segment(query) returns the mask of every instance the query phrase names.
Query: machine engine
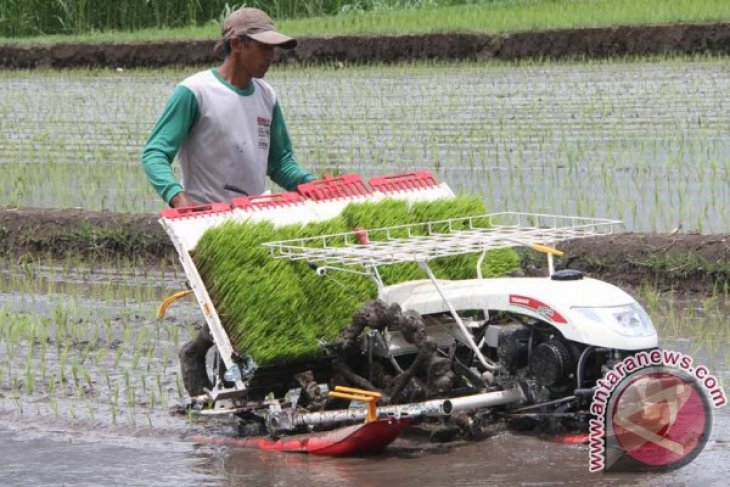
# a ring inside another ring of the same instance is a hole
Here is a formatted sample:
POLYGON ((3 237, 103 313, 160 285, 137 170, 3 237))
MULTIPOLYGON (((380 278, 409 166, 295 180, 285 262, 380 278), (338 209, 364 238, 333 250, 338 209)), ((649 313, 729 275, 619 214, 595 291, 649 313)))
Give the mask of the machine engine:
POLYGON ((497 383, 504 385, 518 381, 523 383, 532 391, 535 399, 554 399, 573 394, 575 390, 592 383, 601 376, 603 367, 610 360, 611 354, 606 350, 594 348, 565 339, 552 327, 536 320, 524 320, 524 317, 502 314, 491 321, 486 330, 484 349, 487 355, 500 364, 501 368, 495 376, 497 383))

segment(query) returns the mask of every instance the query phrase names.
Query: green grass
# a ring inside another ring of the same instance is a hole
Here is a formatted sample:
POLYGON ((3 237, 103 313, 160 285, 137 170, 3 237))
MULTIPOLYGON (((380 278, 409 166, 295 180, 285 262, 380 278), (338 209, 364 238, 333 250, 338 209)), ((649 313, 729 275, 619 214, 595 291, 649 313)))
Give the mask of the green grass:
MULTIPOLYGON (((381 2, 383 6, 361 11, 356 8, 345 9, 346 14, 303 18, 279 19, 276 24, 280 30, 291 35, 304 37, 361 34, 412 34, 442 32, 483 32, 500 33, 562 28, 657 24, 678 22, 693 23, 730 20, 730 2, 725 0, 512 0, 498 0, 470 5, 440 6, 413 8, 389 8, 386 2, 381 2)), ((162 40, 216 39, 220 34, 219 19, 215 18, 202 26, 167 28, 162 26, 131 31, 125 29, 96 31, 88 34, 71 36, 59 35, 0 38, 1 43, 39 44, 62 42, 132 42, 162 40)))
MULTIPOLYGON (((376 296, 375 286, 368 277, 351 273, 331 271, 325 276, 319 276, 305 263, 270 258, 268 249, 260 245, 264 242, 346 232, 357 226, 373 229, 381 226, 429 221, 452 217, 480 214, 486 211, 482 200, 474 197, 461 197, 456 199, 414 204, 409 208, 405 202, 386 200, 378 203, 354 204, 347 207, 340 217, 323 223, 275 228, 269 223, 228 224, 207 231, 196 247, 193 258, 234 348, 250 355, 260 364, 280 363, 320 355, 323 351, 318 342, 334 340, 351 321, 352 314, 368 300, 376 296)), ((452 279, 475 277, 477 256, 468 255, 439 259, 432 264, 437 277, 452 279)), ((400 264, 379 267, 386 285, 426 277, 415 265, 400 264)), ((516 253, 509 251, 490 256, 483 270, 489 275, 502 274, 519 266, 516 253)))
POLYGON ((669 253, 653 254, 644 261, 631 263, 637 266, 647 267, 651 269, 657 280, 671 279, 680 282, 698 275, 705 276, 713 282, 715 289, 719 292, 727 293, 730 288, 730 262, 724 260, 712 261, 691 253, 669 253))
POLYGON ((280 28, 299 36, 361 34, 371 33, 390 34, 449 32, 490 32, 499 33, 562 28, 652 24, 678 22, 703 22, 721 20, 730 20, 730 2, 723 0, 696 1, 690 0, 638 0, 519 0, 495 2, 491 5, 476 5, 413 9, 385 12, 369 12, 355 16, 304 19, 282 22, 280 28))

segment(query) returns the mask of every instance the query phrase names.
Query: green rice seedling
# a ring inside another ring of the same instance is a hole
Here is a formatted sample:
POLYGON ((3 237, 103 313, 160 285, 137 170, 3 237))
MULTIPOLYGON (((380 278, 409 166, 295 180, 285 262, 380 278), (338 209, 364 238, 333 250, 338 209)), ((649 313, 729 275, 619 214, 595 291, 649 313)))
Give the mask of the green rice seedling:
POLYGON ((133 370, 136 370, 139 364, 139 362, 142 356, 142 353, 140 349, 135 349, 134 355, 133 355, 132 359, 131 366, 133 370))
POLYGON ((119 393, 119 386, 118 384, 114 384, 111 395, 111 403, 114 407, 118 406, 119 393))
POLYGON ((162 340, 160 327, 155 327, 154 330, 155 335, 154 340, 152 343, 152 347, 153 351, 156 346, 156 345, 162 340))
POLYGON ((94 382, 92 378, 91 374, 87 366, 83 366, 82 369, 83 380, 92 391, 94 387, 94 382))
POLYGON ((114 368, 118 367, 121 359, 124 353, 124 349, 120 345, 117 349, 115 355, 113 366, 114 368))
MULTIPOLYGON (((301 316, 307 312, 307 295, 298 283, 299 277, 297 270, 286 261, 268 258, 268 250, 261 246, 263 242, 296 236, 300 229, 292 227, 275 231, 271 224, 225 225, 207 240, 201 241, 195 253, 201 275, 208 276, 209 293, 218 297, 217 307, 223 319, 230 323, 248 322, 246 335, 241 334, 237 328, 232 326, 227 329, 232 341, 249 353, 257 347, 256 339, 268 335, 274 327, 283 329, 282 341, 287 342, 287 329, 301 328, 301 316), (267 306, 260 305, 267 302, 267 306)), ((334 228, 330 226, 327 231, 333 233, 334 228)), ((267 356, 263 350, 260 355, 267 356)))
POLYGON ((55 376, 51 376, 47 382, 46 390, 46 394, 50 397, 53 397, 55 392, 56 384, 55 376))
POLYGON ((136 400, 136 394, 134 388, 130 387, 129 387, 125 389, 128 408, 133 409, 135 408, 136 400))
MULTIPOLYGON (((367 229, 373 229, 419 223, 443 219, 443 209, 448 205, 440 205, 436 202, 410 205, 404 201, 386 199, 380 202, 348 205, 342 214, 349 228, 361 227, 367 229)), ((385 284, 393 284, 404 281, 424 278, 424 273, 416 263, 408 263, 389 266, 382 266, 379 271, 385 284)), ((375 241, 389 238, 405 238, 418 235, 425 235, 428 230, 424 227, 417 227, 414 231, 410 232, 404 229, 391 231, 388 235, 370 232, 369 238, 375 241)), ((483 211, 462 213, 458 216, 483 213, 483 211)), ((457 200, 448 200, 456 206, 461 206, 457 200)), ((482 201, 481 208, 484 206, 482 201)))
MULTIPOLYGON (((462 197, 451 200, 413 204, 387 199, 376 203, 350 204, 340 217, 326 222, 275 228, 269 223, 226 224, 206 232, 195 249, 193 257, 234 347, 250 355, 259 363, 278 363, 321 355, 320 341, 332 341, 351 320, 352 314, 366 301, 376 296, 374 283, 366 276, 345 272, 331 272, 322 277, 313 272, 309 264, 320 264, 271 258, 267 249, 260 244, 265 242, 328 235, 338 235, 358 227, 367 229, 371 240, 409 236, 405 229, 397 229, 387 234, 375 231, 377 228, 482 214, 485 210, 483 200, 471 197, 462 197)), ((474 277, 478 256, 443 258, 433 265, 447 278, 474 277)), ((387 284, 425 278, 425 274, 416 264, 400 264, 381 267, 380 272, 387 284)), ((510 251, 490 256, 487 271, 494 274, 516 267, 517 257, 510 251)), ((410 232, 410 236, 416 238, 427 233, 427 227, 423 225, 410 232)), ((442 225, 436 225, 430 231, 447 231, 442 225)), ((337 245, 337 238, 328 240, 328 245, 337 245)), ((322 245, 316 239, 312 246, 322 245)))
POLYGON ((93 404, 91 402, 87 402, 87 410, 89 419, 93 422, 95 422, 96 421, 95 416, 93 404))
POLYGON ((126 391, 130 389, 131 383, 130 372, 128 368, 123 369, 123 379, 126 391))
POLYGON ((49 400, 49 406, 52 411, 54 415, 54 416, 59 417, 60 413, 57 399, 55 397, 51 397, 49 400))
POLYGON ((79 361, 78 357, 74 356, 72 360, 71 367, 71 372, 74 384, 77 385, 79 384, 79 361))
POLYGON ((182 400, 185 396, 181 378, 179 374, 176 377, 176 385, 178 397, 178 399, 182 400))
MULTIPOLYGON (((46 357, 44 347, 42 347, 42 352, 39 358, 40 363, 39 366, 40 379, 45 382, 47 374, 46 361, 46 357)), ((41 342, 44 343, 46 342, 41 342)))
POLYGON ((56 336, 59 341, 67 337, 68 333, 68 329, 69 317, 68 310, 64 309, 61 305, 56 305, 54 309, 53 318, 56 325, 56 336))
POLYGON ((62 348, 60 353, 59 360, 59 364, 58 369, 60 382, 62 383, 66 381, 65 370, 66 366, 66 362, 68 358, 68 347, 67 345, 62 348))
POLYGON ((170 400, 169 395, 170 390, 169 392, 167 389, 163 389, 163 391, 160 397, 160 404, 162 409, 168 409, 170 400))
POLYGON ((132 331, 130 325, 129 321, 125 320, 123 324, 121 342, 125 344, 129 342, 130 336, 132 331))
POLYGON ((24 387, 26 394, 32 394, 34 387, 34 374, 32 356, 30 352, 26 355, 25 376, 24 387))
POLYGON ((145 355, 146 357, 146 372, 150 373, 154 358, 154 352, 156 347, 155 346, 151 346, 147 348, 147 351, 145 355))
POLYGON ((99 364, 103 363, 105 358, 106 358, 107 349, 105 346, 101 345, 94 351, 94 356, 93 360, 95 364, 99 364))
POLYGON ((177 327, 173 327, 172 330, 172 338, 175 348, 175 349, 179 349, 180 347, 179 328, 177 327))
POLYGON ((188 409, 187 416, 187 422, 188 426, 192 426, 194 424, 193 420, 194 420, 193 412, 192 409, 188 409))
MULTIPOLYGON (((105 340, 107 343, 111 343, 113 339, 113 328, 110 318, 105 318, 103 324, 105 332, 105 340)), ((102 348, 104 347, 99 347, 102 348)))
POLYGON ((24 412, 24 405, 22 400, 20 396, 16 395, 14 398, 14 402, 16 407, 16 410, 22 415, 24 412))
MULTIPOLYGON (((166 373, 166 369, 169 363, 170 359, 170 351, 168 348, 164 353, 162 359, 162 368, 163 366, 162 374, 166 373)), ((158 377, 159 379, 159 374, 158 377)))
POLYGON ((107 370, 104 370, 104 375, 105 381, 107 388, 107 392, 111 397, 112 391, 112 387, 111 380, 109 374, 107 370))

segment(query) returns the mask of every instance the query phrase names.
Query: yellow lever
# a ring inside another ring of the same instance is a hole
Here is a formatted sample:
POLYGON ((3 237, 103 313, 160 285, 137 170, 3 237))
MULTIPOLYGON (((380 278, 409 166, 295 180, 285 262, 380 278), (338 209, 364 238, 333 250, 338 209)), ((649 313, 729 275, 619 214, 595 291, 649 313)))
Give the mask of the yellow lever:
POLYGON ((554 248, 539 244, 532 244, 530 247, 534 250, 540 252, 553 255, 560 257, 564 255, 564 253, 554 248))
POLYGON ((328 396, 364 402, 367 404, 367 414, 365 419, 365 423, 374 422, 377 418, 376 402, 382 397, 380 393, 376 392, 342 386, 336 386, 334 391, 330 391, 328 396))
POLYGON ((164 299, 160 306, 159 306, 157 314, 157 318, 160 319, 164 318, 167 308, 175 301, 192 293, 192 290, 182 290, 184 291, 179 291, 171 295, 164 299))

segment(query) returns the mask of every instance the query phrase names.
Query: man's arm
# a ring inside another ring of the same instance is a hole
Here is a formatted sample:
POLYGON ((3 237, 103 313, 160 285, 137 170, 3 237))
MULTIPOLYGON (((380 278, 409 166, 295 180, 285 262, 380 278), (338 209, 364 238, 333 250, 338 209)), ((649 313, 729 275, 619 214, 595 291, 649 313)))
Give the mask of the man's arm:
POLYGON ((199 108, 194 94, 187 88, 183 86, 177 86, 173 92, 163 112, 152 131, 149 138, 142 151, 142 164, 148 179, 155 190, 165 202, 174 207, 194 204, 184 192, 180 183, 173 174, 172 163, 179 149, 192 128, 199 118, 199 108))
POLYGON ((305 171, 298 165, 293 156, 293 151, 290 139, 278 101, 277 101, 274 107, 270 131, 270 147, 268 159, 267 175, 278 185, 290 191, 295 190, 298 185, 315 179, 313 175, 305 171))

